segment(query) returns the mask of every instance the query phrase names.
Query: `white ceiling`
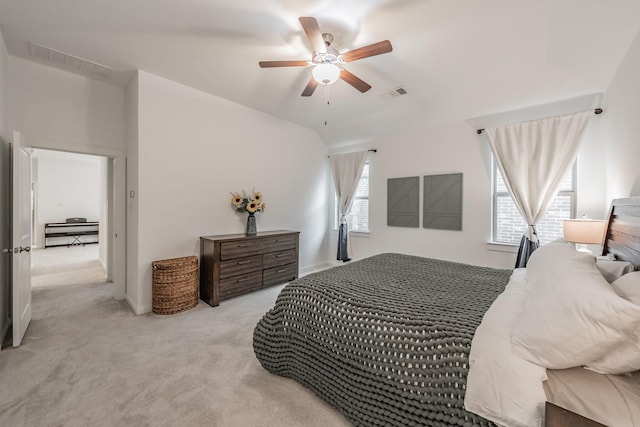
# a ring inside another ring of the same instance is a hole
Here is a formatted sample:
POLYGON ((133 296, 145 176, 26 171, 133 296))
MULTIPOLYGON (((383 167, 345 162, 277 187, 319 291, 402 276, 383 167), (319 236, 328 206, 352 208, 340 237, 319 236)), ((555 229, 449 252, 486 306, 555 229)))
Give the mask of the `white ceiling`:
POLYGON ((360 142, 390 134, 420 123, 443 123, 605 91, 634 37, 640 32, 640 0, 631 0, 276 0, 0 0, 0 27, 10 55, 29 57, 29 42, 34 43, 114 69, 104 80, 125 86, 137 68, 170 79, 311 128, 330 146, 360 142), (311 98, 300 96, 310 76, 310 68, 258 68, 258 61, 311 59, 310 46, 298 21, 299 16, 316 16, 322 31, 332 33, 339 52, 387 39, 393 44, 393 52, 348 63, 344 67, 374 87, 364 95, 341 80, 327 88, 319 87, 311 98), (392 97, 391 93, 400 86, 407 90, 407 95, 392 97))

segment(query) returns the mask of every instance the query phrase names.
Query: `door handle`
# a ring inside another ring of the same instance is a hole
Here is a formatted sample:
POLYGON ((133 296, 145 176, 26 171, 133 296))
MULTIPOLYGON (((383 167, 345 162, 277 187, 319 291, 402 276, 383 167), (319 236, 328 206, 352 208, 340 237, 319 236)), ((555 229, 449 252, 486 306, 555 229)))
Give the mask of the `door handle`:
POLYGON ((31 248, 30 246, 28 247, 24 247, 8 248, 2 249, 2 253, 15 253, 30 252, 31 248))

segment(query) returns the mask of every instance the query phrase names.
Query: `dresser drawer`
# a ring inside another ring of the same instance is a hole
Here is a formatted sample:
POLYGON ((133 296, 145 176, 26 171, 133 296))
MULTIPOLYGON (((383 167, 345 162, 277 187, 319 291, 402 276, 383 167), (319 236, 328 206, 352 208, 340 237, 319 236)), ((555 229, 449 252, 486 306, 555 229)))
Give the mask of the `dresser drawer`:
POLYGON ((291 249, 283 251, 276 252, 266 253, 263 258, 263 268, 268 269, 274 267, 285 265, 293 263, 297 261, 297 255, 295 249, 291 249))
POLYGON ((283 266, 265 269, 263 273, 263 282, 264 286, 268 286, 289 281, 293 280, 297 277, 298 271, 298 267, 297 263, 294 263, 283 266))
POLYGON ((280 251, 288 249, 296 249, 296 236, 290 235, 288 236, 281 236, 271 237, 263 239, 264 253, 269 252, 280 251))
POLYGON ((224 279, 228 277, 249 273, 262 270, 263 266, 263 260, 261 255, 257 255, 255 256, 232 259, 220 262, 220 279, 224 279))
POLYGON ((250 291, 260 289, 262 284, 262 271, 260 271, 243 275, 230 277, 226 279, 220 280, 219 286, 220 292, 220 300, 229 298, 246 293, 250 291))
POLYGON ((224 260, 233 258, 244 257, 261 254, 263 251, 262 241, 258 240, 246 240, 240 241, 224 242, 220 244, 220 259, 224 260))

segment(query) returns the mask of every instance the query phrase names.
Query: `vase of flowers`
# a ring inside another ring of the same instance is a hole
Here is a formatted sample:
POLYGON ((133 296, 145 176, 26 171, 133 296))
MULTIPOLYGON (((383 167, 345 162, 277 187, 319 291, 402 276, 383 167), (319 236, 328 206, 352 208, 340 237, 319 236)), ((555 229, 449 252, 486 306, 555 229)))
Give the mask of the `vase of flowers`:
POLYGON ((242 213, 248 213, 245 235, 253 235, 257 234, 257 230, 255 214, 257 212, 264 212, 266 205, 263 200, 262 193, 253 191, 250 197, 243 191, 241 196, 239 193, 231 193, 232 197, 232 205, 235 210, 242 213))

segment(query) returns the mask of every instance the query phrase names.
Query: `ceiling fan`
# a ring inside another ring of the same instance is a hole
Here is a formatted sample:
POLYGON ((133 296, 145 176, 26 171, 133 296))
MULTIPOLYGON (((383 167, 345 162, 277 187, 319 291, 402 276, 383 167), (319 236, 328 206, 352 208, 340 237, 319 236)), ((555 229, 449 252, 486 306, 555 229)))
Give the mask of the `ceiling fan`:
POLYGON ((333 37, 330 33, 322 33, 316 19, 312 17, 300 17, 299 20, 313 48, 313 55, 311 60, 259 61, 260 68, 284 67, 302 67, 313 66, 311 78, 301 95, 310 97, 314 92, 318 84, 329 85, 341 79, 363 93, 371 89, 370 85, 340 66, 343 64, 376 55, 392 52, 392 44, 386 40, 342 53, 338 52, 332 45, 333 37))

